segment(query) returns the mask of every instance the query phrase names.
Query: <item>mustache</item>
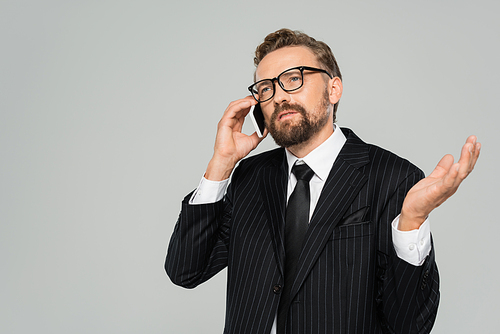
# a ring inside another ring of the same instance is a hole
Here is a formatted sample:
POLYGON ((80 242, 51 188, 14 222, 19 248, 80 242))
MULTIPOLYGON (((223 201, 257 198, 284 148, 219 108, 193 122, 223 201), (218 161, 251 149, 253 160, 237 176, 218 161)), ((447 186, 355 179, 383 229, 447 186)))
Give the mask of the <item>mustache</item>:
POLYGON ((305 117, 306 115, 306 110, 301 105, 295 104, 291 104, 287 102, 282 103, 282 104, 275 106, 275 108, 271 118, 274 120, 277 119, 278 115, 282 112, 288 110, 293 110, 299 113, 303 116, 305 117))

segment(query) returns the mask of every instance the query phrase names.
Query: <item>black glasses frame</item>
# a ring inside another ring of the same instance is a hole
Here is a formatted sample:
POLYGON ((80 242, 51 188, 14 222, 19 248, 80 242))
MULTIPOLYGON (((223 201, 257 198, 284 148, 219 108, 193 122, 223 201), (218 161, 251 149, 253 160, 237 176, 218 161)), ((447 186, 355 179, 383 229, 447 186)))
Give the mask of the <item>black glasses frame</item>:
POLYGON ((260 103, 265 102, 273 98, 275 94, 276 90, 274 82, 277 81, 280 86, 284 91, 288 92, 295 91, 299 89, 303 86, 304 82, 303 78, 304 74, 303 75, 304 70, 319 72, 327 74, 332 80, 334 78, 330 73, 323 69, 305 66, 297 66, 299 67, 294 67, 286 70, 281 73, 276 77, 271 79, 267 79, 259 80, 247 88, 251 93, 253 97, 256 101, 260 103), (295 69, 299 69, 301 73, 302 78, 302 82, 300 86, 296 88, 290 89, 285 89, 280 79, 281 75, 287 72, 295 69), (256 97, 256 93, 253 88, 258 84, 264 81, 268 81, 269 80, 272 82, 273 92, 269 98, 264 100, 260 100, 256 97))

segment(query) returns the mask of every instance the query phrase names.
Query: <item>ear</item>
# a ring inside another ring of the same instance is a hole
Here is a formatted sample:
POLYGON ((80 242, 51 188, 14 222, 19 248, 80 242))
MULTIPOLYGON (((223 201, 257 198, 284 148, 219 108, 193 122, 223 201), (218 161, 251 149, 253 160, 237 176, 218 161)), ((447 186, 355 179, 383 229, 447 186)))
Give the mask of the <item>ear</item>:
POLYGON ((334 78, 329 80, 328 83, 328 87, 329 99, 330 103, 335 104, 339 101, 342 95, 343 89, 342 80, 338 77, 334 77, 334 78))

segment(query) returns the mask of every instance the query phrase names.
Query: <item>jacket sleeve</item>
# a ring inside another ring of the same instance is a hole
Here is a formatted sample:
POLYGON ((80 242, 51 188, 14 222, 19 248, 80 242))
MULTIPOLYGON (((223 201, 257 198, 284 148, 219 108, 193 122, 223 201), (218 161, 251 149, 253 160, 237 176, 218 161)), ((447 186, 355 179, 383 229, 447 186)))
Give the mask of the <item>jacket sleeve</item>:
POLYGON ((193 288, 209 279, 227 266, 227 258, 228 254, 231 210, 231 205, 227 195, 221 201, 211 204, 190 205, 189 200, 192 193, 185 197, 182 203, 181 211, 169 243, 165 264, 165 270, 173 283, 186 288, 193 288))
POLYGON ((423 173, 418 169, 403 180, 396 191, 390 199, 381 217, 381 225, 385 231, 380 231, 379 248, 377 256, 378 263, 377 272, 378 289, 377 300, 380 321, 386 333, 429 333, 435 321, 439 300, 439 277, 437 267, 435 262, 434 247, 421 266, 414 266, 399 258, 394 250, 390 228, 391 222, 400 212, 405 196, 413 185, 423 178, 423 173))

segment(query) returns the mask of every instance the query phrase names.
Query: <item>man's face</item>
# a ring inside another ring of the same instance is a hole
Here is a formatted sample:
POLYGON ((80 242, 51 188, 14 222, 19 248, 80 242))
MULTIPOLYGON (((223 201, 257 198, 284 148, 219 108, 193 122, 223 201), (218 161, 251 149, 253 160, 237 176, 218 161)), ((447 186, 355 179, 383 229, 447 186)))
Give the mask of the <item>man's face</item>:
MULTIPOLYGON (((286 92, 275 82, 275 95, 271 100, 261 103, 268 130, 277 144, 283 147, 289 147, 307 142, 316 138, 326 139, 333 131, 333 104, 337 102, 340 97, 332 93, 331 85, 335 80, 330 80, 325 74, 309 71, 304 71, 304 84, 298 91, 286 92)), ((310 50, 304 47, 285 47, 272 52, 265 56, 257 67, 256 74, 256 81, 275 77, 287 69, 298 66, 307 66, 321 68, 315 56, 310 50)))

